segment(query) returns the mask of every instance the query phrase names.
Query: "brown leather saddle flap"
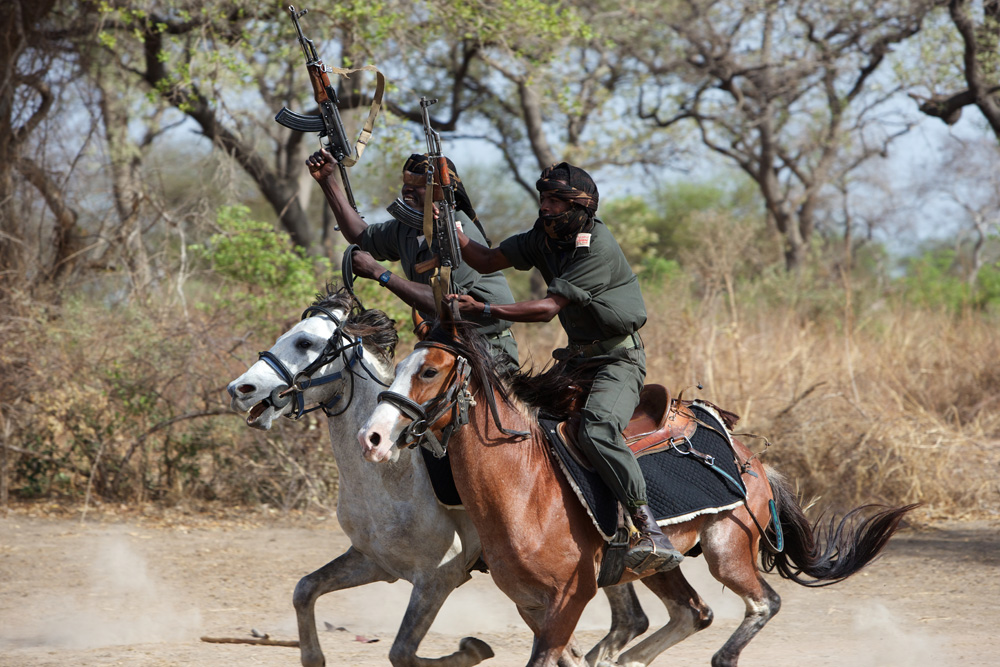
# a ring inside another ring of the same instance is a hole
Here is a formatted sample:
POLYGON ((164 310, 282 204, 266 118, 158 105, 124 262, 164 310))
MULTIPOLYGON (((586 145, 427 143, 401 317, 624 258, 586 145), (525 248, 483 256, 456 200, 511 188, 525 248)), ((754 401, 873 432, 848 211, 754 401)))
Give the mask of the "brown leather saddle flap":
MULTIPOLYGON (((623 433, 626 444, 636 456, 653 453, 669 446, 672 438, 681 439, 685 437, 691 438, 698 425, 687 411, 679 412, 673 402, 666 387, 658 384, 646 384, 640 396, 640 401, 623 433)), ((576 436, 579 426, 579 417, 575 416, 559 424, 558 430, 570 453, 584 467, 591 469, 586 457, 579 450, 576 440, 576 436)))
POLYGON ((691 437, 697 428, 697 424, 690 413, 678 410, 677 402, 672 400, 667 389, 663 385, 651 384, 645 386, 640 397, 640 402, 623 434, 627 445, 636 456, 652 453, 668 447, 671 441, 691 437))

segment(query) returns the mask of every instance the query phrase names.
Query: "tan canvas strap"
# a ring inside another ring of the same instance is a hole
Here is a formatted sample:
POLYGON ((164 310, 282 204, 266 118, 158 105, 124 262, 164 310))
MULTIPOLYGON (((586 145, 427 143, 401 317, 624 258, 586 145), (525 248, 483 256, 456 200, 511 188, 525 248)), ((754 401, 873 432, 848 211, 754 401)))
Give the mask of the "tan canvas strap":
POLYGON ((346 77, 353 73, 361 71, 374 71, 377 79, 376 89, 370 107, 369 113, 354 148, 353 154, 344 158, 341 162, 346 167, 353 167, 360 159, 373 134, 374 123, 380 111, 385 87, 385 77, 373 64, 354 69, 347 69, 332 67, 328 68, 331 73, 346 77))

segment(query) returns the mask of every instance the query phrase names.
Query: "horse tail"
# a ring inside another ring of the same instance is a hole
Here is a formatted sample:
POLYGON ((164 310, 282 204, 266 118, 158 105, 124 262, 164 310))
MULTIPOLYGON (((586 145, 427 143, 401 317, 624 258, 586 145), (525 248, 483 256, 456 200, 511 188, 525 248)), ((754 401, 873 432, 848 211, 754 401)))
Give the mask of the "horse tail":
POLYGON ((784 540, 784 549, 778 553, 766 539, 761 554, 762 569, 767 572, 777 571, 780 576, 807 587, 821 587, 840 582, 859 571, 878 557, 890 538, 897 530, 904 515, 919 505, 913 504, 895 508, 869 504, 851 510, 838 522, 833 516, 824 530, 819 525, 810 523, 788 483, 781 474, 768 467, 767 473, 777 509, 777 513, 784 540), (860 515, 874 509, 878 510, 865 520, 860 515))

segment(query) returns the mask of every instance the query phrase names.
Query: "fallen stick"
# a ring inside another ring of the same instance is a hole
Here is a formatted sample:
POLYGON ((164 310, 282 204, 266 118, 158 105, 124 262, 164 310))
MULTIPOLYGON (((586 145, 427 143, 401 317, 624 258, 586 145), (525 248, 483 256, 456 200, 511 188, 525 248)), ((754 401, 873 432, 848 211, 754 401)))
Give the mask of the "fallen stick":
POLYGON ((240 638, 208 637, 204 636, 199 639, 204 642, 214 643, 245 644, 291 647, 299 647, 299 640, 273 640, 266 636, 262 638, 240 638))

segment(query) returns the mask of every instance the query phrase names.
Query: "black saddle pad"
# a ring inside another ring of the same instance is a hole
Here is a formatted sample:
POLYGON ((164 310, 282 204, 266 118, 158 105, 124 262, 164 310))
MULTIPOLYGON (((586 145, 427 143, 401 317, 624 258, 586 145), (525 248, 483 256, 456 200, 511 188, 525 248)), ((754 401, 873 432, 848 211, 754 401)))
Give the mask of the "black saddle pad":
POLYGON ((462 502, 455 484, 447 452, 443 458, 438 458, 425 448, 419 447, 426 467, 428 471, 435 494, 440 503, 449 507, 460 507, 462 502))
POLYGON ((557 430, 558 421, 540 418, 539 423, 546 435, 561 467, 569 482, 589 513, 596 526, 606 541, 610 541, 615 536, 618 520, 618 503, 610 489, 601 479, 596 472, 584 467, 570 454, 557 430))
MULTIPOLYGON (((690 408, 699 420, 714 428, 699 425, 690 441, 690 448, 699 454, 684 453, 685 447, 671 448, 639 457, 639 464, 647 483, 647 494, 650 508, 659 523, 678 523, 702 514, 723 510, 741 502, 746 494, 733 449, 724 434, 725 427, 714 414, 695 403, 690 408)), ((605 539, 610 540, 614 537, 617 521, 617 502, 610 490, 595 472, 582 466, 569 454, 556 431, 556 422, 540 420, 561 466, 605 539)))

